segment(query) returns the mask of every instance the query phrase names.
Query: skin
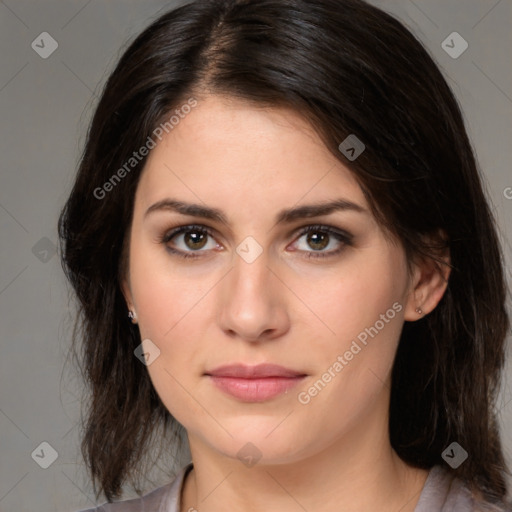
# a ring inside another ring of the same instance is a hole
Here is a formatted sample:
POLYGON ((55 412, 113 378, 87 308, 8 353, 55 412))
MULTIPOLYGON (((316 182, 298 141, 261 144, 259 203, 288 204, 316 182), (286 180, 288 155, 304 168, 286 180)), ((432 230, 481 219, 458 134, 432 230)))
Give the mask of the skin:
POLYGON ((415 262, 409 274, 403 247, 389 239, 375 220, 356 180, 342 162, 329 153, 309 124, 295 112, 282 108, 259 108, 237 100, 208 95, 151 151, 137 188, 129 243, 129 269, 123 287, 128 307, 135 311, 142 339, 150 339, 161 353, 147 368, 156 390, 171 414, 186 428, 194 467, 185 482, 180 509, 213 512, 229 509, 241 511, 337 511, 351 512, 371 510, 413 512, 428 473, 405 465, 390 446, 388 431, 390 374, 403 322, 419 320, 418 306, 427 314, 435 308, 446 288, 446 276, 429 261, 415 262), (298 387, 262 403, 244 403, 218 390, 204 372, 227 363, 257 364, 269 361, 308 374, 298 387), (357 335, 374 324, 396 302, 403 307, 307 405, 298 402, 297 393, 308 389, 346 352, 357 335), (297 219, 290 224, 276 224, 275 217, 280 210, 342 198, 357 204, 365 211, 339 211, 318 217, 297 219), (226 223, 161 209, 145 215, 150 206, 167 198, 220 209, 226 217, 226 223), (300 229, 317 224, 348 232, 354 237, 348 245, 330 235, 321 251, 300 229), (213 232, 199 247, 181 234, 165 244, 159 240, 173 228, 191 224, 206 226, 213 232), (250 264, 235 249, 250 235, 264 251, 250 264), (236 453, 250 441, 262 456, 253 467, 246 467, 236 453), (187 260, 169 252, 167 247, 198 255, 187 260), (307 258, 310 253, 334 254, 324 258, 307 258))

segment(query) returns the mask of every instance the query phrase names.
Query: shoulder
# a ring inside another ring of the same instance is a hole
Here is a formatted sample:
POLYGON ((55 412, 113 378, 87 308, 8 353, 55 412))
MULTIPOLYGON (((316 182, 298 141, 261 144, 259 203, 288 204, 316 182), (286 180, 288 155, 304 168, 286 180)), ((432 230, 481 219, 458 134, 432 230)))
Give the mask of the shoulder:
POLYGON ((131 499, 118 501, 110 503, 106 502, 93 508, 83 509, 75 512, 159 512, 163 509, 166 512, 179 512, 179 500, 184 478, 193 465, 190 463, 182 468, 171 482, 159 487, 140 497, 131 499))
POLYGON ((500 505, 495 505, 477 500, 473 494, 463 482, 445 468, 439 465, 431 469, 428 476, 414 512, 512 512, 511 507, 504 504, 500 505))

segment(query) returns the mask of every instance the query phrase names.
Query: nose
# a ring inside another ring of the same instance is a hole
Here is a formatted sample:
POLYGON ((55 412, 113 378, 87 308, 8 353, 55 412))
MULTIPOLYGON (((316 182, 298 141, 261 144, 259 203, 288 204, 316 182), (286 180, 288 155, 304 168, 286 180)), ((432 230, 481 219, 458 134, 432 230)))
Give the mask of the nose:
POLYGON ((222 283, 218 305, 220 309, 217 317, 221 328, 227 335, 251 342, 275 339, 284 334, 291 327, 286 302, 286 288, 276 276, 276 271, 269 267, 265 251, 254 261, 249 263, 239 256, 235 254, 233 267, 222 283))

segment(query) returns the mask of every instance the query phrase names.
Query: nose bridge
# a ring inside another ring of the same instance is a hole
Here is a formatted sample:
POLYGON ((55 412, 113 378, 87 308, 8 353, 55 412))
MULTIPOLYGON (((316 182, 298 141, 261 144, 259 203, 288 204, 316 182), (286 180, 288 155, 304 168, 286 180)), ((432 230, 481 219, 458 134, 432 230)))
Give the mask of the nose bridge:
POLYGON ((263 298, 265 289, 265 285, 268 285, 270 271, 268 267, 269 261, 269 252, 252 236, 246 236, 238 245, 233 256, 233 270, 231 273, 231 279, 234 293, 239 294, 241 299, 245 296, 255 294, 263 298))
POLYGON ((276 287, 266 252, 261 252, 255 257, 249 245, 249 251, 238 253, 240 249, 247 249, 242 242, 238 248, 233 260, 233 266, 224 285, 220 307, 220 325, 223 330, 235 333, 240 337, 249 340, 256 340, 261 339, 262 334, 274 333, 274 335, 281 331, 285 326, 287 317, 284 304, 280 302, 282 298, 276 287), (252 254, 250 258, 244 257, 248 254, 252 254))
POLYGON ((268 302, 269 298, 268 293, 271 286, 269 278, 271 273, 268 267, 268 261, 267 254, 263 252, 253 259, 246 259, 238 254, 234 255, 233 268, 230 278, 230 296, 240 304, 250 300, 253 308, 259 307, 268 302))

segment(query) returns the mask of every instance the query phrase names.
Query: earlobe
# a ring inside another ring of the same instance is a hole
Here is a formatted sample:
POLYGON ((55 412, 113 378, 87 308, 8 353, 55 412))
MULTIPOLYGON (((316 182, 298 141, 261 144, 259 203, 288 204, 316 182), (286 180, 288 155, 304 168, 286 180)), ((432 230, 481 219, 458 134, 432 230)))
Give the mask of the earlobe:
POLYGON ((133 324, 136 324, 137 322, 137 317, 135 311, 133 311, 130 309, 128 313, 128 316, 133 324))
POLYGON ((415 264, 415 269, 413 277, 411 280, 411 288, 405 310, 404 320, 409 321, 416 321, 433 311, 441 300, 447 288, 451 269, 449 251, 447 248, 445 252, 439 259, 425 258, 415 264))
POLYGON ((128 312, 127 314, 133 324, 137 323, 137 317, 135 309, 129 284, 126 279, 121 282, 120 286, 127 305, 128 312))

